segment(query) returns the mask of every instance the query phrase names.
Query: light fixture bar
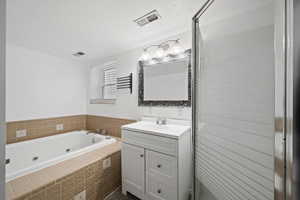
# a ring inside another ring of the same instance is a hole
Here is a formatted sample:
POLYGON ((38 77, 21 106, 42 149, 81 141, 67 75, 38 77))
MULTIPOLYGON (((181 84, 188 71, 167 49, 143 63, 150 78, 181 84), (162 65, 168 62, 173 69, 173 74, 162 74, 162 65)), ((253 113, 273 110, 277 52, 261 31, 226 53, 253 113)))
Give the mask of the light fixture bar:
POLYGON ((164 61, 168 61, 171 59, 169 58, 180 57, 185 57, 183 47, 181 47, 180 42, 179 44, 180 39, 174 39, 172 40, 168 40, 163 42, 159 44, 155 44, 145 47, 142 56, 140 57, 140 61, 151 63, 156 63, 154 62, 150 62, 153 61, 158 61, 156 60, 164 61), (149 53, 149 49, 153 48, 154 47, 156 48, 155 52, 152 53, 152 57, 151 54, 149 53), (170 44, 173 43, 172 45, 170 44))

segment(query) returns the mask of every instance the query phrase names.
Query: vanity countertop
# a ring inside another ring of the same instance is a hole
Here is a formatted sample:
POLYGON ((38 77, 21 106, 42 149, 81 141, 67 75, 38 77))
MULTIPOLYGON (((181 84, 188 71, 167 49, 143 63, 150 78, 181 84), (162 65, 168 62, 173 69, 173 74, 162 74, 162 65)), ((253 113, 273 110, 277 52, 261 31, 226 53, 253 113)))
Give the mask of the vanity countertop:
POLYGON ((137 132, 143 132, 143 133, 155 135, 165 137, 176 139, 177 139, 182 135, 188 131, 190 131, 191 127, 189 125, 183 124, 175 124, 157 125, 155 122, 151 121, 141 121, 137 122, 129 124, 122 126, 123 131, 124 130, 128 130, 137 132))

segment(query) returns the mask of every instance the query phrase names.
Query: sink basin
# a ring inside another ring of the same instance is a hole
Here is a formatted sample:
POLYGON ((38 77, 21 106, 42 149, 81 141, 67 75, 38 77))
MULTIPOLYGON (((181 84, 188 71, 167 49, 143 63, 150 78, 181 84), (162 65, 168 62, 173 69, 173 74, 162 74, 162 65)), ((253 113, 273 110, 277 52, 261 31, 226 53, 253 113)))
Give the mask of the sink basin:
POLYGON ((170 123, 163 125, 159 125, 157 124, 153 121, 140 121, 135 123, 134 123, 123 126, 122 125, 122 129, 134 131, 142 132, 150 134, 157 135, 165 137, 178 138, 184 133, 189 130, 190 130, 191 127, 189 125, 185 125, 181 124, 170 123))

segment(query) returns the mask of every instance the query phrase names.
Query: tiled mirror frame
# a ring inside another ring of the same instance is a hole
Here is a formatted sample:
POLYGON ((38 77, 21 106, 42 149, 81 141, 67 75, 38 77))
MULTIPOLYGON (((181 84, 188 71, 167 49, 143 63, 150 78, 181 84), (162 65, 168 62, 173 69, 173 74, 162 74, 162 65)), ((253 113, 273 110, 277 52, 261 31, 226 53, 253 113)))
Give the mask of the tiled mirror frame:
POLYGON ((144 66, 143 61, 139 61, 138 78, 138 106, 177 106, 190 107, 191 105, 191 49, 189 49, 184 52, 187 54, 188 58, 188 100, 178 101, 145 101, 144 98, 144 66))

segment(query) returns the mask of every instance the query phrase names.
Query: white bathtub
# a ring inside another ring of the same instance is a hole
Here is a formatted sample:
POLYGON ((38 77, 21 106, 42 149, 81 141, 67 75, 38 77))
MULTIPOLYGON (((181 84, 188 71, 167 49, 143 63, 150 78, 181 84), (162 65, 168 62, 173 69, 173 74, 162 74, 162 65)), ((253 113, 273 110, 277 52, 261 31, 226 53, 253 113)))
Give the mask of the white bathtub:
POLYGON ((107 137, 100 135, 91 133, 87 134, 87 131, 75 131, 67 133, 53 136, 51 136, 37 139, 6 145, 6 181, 9 181, 18 177, 41 169, 58 163, 65 160, 75 157, 82 154, 96 149, 115 142, 116 140, 113 138, 107 137))

